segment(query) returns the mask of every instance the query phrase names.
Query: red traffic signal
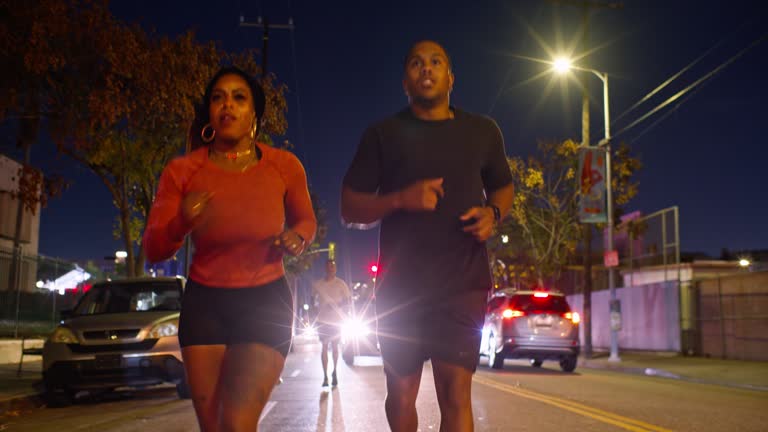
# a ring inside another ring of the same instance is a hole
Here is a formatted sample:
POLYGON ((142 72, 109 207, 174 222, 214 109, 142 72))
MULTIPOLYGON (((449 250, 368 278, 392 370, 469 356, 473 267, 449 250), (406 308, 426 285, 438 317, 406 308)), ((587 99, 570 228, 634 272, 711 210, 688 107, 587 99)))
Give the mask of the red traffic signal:
POLYGON ((373 264, 371 265, 370 266, 370 272, 375 276, 377 275, 379 268, 377 264, 373 264))

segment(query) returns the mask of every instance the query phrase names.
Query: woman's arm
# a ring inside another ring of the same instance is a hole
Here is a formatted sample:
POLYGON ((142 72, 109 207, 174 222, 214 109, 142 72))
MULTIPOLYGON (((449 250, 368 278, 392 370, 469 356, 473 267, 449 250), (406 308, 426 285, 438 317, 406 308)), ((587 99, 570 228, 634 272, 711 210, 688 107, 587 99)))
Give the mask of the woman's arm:
POLYGON ((181 188, 176 179, 173 166, 169 165, 164 170, 160 179, 156 196, 151 209, 143 237, 142 243, 148 262, 158 262, 171 258, 182 245, 185 235, 191 230, 191 226, 183 221, 180 212, 181 204, 183 196, 181 188))

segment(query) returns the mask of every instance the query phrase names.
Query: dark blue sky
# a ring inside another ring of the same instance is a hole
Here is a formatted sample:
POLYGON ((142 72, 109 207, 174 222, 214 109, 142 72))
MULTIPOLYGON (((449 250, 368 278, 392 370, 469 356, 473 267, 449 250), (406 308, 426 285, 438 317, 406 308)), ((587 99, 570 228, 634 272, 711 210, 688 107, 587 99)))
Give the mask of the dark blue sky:
MULTIPOLYGON (((311 183, 330 212, 331 238, 339 244, 342 271, 357 273, 376 256, 376 233, 344 231, 339 224, 338 198, 341 178, 366 125, 402 108, 407 103, 401 87, 402 57, 412 42, 426 37, 443 43, 453 59, 456 82, 451 101, 461 108, 494 116, 504 133, 508 155, 532 154, 538 139, 581 139, 580 94, 574 83, 545 92, 550 76, 525 83, 546 68, 513 56, 549 57, 545 49, 528 30, 528 25, 552 48, 572 46, 581 25, 581 9, 542 0, 496 1, 393 1, 381 2, 249 1, 239 0, 215 2, 137 0, 113 2, 113 13, 125 20, 156 28, 158 33, 174 35, 194 27, 200 40, 219 40, 226 49, 261 48, 261 29, 238 28, 239 15, 253 22, 261 13, 275 23, 295 22, 295 52, 288 32, 274 29, 270 37, 269 68, 293 90, 289 95, 289 138, 307 169, 311 183)), ((745 249, 768 248, 768 195, 765 191, 766 141, 768 86, 765 82, 768 42, 756 46, 707 82, 677 110, 648 131, 644 130, 670 110, 666 109, 617 138, 630 144, 645 166, 638 176, 641 194, 627 207, 647 214, 670 206, 679 205, 682 250, 719 254, 720 248, 745 249)), ((658 96, 612 126, 614 134, 635 119, 714 68, 765 34, 766 14, 759 11, 760 2, 685 1, 681 2, 624 0, 624 9, 592 12, 588 47, 602 47, 580 60, 579 64, 610 73, 611 114, 614 119, 648 92, 716 44, 718 48, 658 96)), ((111 237, 115 211, 105 187, 93 175, 64 157, 49 157, 50 149, 39 145, 32 158, 45 169, 66 172, 73 182, 72 188, 42 211, 40 253, 65 258, 101 257, 123 247, 111 237)), ((595 142, 603 135, 601 84, 597 77, 584 75, 592 89, 592 137, 595 142)))

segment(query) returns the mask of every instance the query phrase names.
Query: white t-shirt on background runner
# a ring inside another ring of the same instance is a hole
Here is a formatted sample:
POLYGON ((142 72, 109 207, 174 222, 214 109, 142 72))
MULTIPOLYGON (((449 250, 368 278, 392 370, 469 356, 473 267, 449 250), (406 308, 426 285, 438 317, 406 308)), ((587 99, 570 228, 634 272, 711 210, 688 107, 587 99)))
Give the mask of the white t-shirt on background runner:
POLYGON ((351 291, 345 282, 340 277, 335 277, 330 280, 324 278, 315 282, 313 286, 313 291, 317 297, 319 304, 318 321, 322 323, 336 324, 340 322, 343 316, 342 305, 345 301, 351 298, 351 291))

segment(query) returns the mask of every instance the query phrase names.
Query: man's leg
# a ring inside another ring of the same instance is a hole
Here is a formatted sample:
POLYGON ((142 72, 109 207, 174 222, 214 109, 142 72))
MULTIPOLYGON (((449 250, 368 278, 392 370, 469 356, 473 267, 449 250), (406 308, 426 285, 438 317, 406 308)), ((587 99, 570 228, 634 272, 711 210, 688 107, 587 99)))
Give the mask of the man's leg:
POLYGON ((324 380, 322 385, 323 387, 328 386, 327 370, 328 364, 328 347, 329 341, 326 339, 321 339, 321 359, 323 375, 324 380))
POLYGON ((465 367, 434 359, 432 361, 436 391, 441 414, 441 421, 440 432, 473 432, 473 417, 471 401, 471 388, 473 372, 465 367))
POLYGON ((436 391, 441 413, 441 423, 440 432, 473 432, 473 417, 471 399, 472 376, 476 368, 479 357, 479 348, 487 295, 485 291, 469 291, 448 296, 432 311, 428 332, 431 336, 427 339, 432 342, 429 348, 432 362, 436 391), (439 337, 445 334, 453 335, 449 340, 439 337))
POLYGON ((390 369, 385 367, 387 389, 387 393, 385 403, 385 409, 389 425, 392 432, 416 432, 418 425, 418 418, 415 404, 419 389, 423 369, 420 368, 415 372, 409 375, 403 376, 399 375, 390 369))
POLYGON ((339 340, 338 338, 331 341, 331 345, 333 358, 332 385, 333 386, 338 385, 337 372, 337 368, 339 357, 339 340))

